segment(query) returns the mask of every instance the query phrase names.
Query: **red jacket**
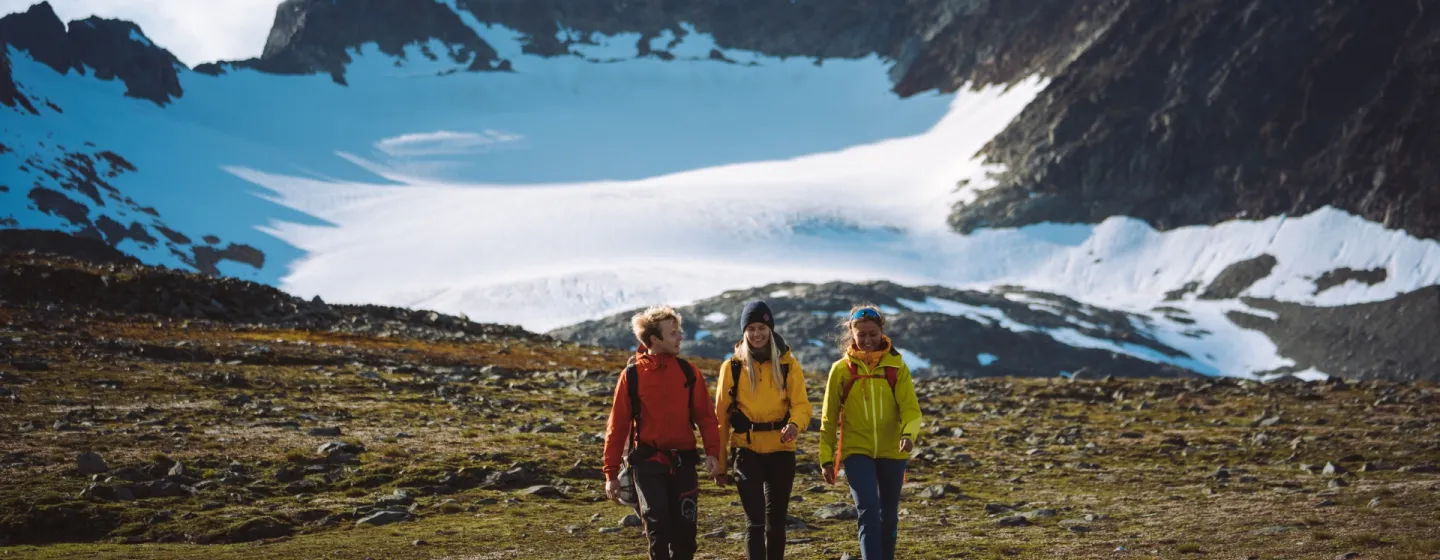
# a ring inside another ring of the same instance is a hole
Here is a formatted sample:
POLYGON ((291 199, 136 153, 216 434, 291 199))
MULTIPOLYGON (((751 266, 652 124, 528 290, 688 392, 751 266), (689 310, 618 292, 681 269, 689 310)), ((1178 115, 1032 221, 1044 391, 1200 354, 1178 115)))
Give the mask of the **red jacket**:
MULTIPOLYGON (((720 448, 718 421, 713 411, 703 373, 696 369, 696 379, 686 401, 685 374, 675 356, 646 354, 643 347, 636 357, 639 398, 641 405, 639 443, 646 443, 660 450, 693 450, 697 448, 692 424, 699 427, 704 443, 705 455, 718 457, 720 448)), ((606 431, 602 469, 606 480, 615 480, 630 437, 632 414, 627 376, 621 373, 615 389, 612 408, 606 431)), ((657 454, 654 459, 669 465, 668 456, 657 454)))

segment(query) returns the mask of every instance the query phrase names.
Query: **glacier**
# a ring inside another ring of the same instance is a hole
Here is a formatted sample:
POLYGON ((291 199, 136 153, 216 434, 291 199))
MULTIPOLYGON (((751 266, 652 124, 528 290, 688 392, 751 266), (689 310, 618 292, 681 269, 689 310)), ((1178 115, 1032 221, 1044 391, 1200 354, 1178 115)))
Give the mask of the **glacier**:
MULTIPOLYGON (((700 33, 686 34, 674 61, 634 57, 634 37, 616 36, 573 57, 545 58, 521 53, 518 33, 468 21, 516 71, 468 73, 443 56, 431 60, 421 48, 444 53, 444 44, 412 45, 398 61, 367 45, 353 50, 345 87, 324 76, 275 76, 233 67, 218 77, 182 70, 183 97, 165 108, 123 96, 125 85, 76 74, 61 75, 12 49, 15 80, 64 109, 39 118, 7 119, 0 141, 20 151, 0 155, 0 169, 10 175, 27 153, 91 143, 117 150, 141 170, 113 181, 126 194, 156 208, 175 229, 212 233, 260 247, 275 262, 259 270, 224 262, 223 273, 274 284, 301 297, 435 309, 542 331, 654 303, 681 304, 734 289, 779 282, 870 281, 975 289, 1014 284, 1148 317, 1146 330, 1191 357, 1172 359, 1141 347, 1091 339, 1066 328, 1045 333, 1063 342, 1173 363, 1208 374, 1248 376, 1290 365, 1263 334, 1234 326, 1225 312, 1264 314, 1237 301, 1165 300, 1165 293, 1192 281, 1205 285, 1233 262, 1269 253, 1279 259, 1274 271, 1244 294, 1321 306, 1376 301, 1440 281, 1440 245, 1328 208, 1309 214, 1157 231, 1139 220, 1117 217, 1098 224, 1044 224, 959 235, 945 225, 952 204, 971 202, 998 170, 975 155, 1047 85, 1043 80, 900 99, 890 92, 885 60, 785 60, 726 50, 730 63, 707 58, 714 42, 700 33), (1372 286, 1353 282, 1315 294, 1313 278, 1340 266, 1387 269, 1387 279, 1372 286), (1177 324, 1155 307, 1183 308, 1196 324, 1177 324)), ((63 228, 56 218, 24 208, 23 193, 13 189, 0 198, 25 227, 63 228)), ((934 300, 906 303, 912 310, 962 314, 1027 329, 985 311, 934 300)), ((147 262, 178 266, 172 254, 126 245, 147 262)))

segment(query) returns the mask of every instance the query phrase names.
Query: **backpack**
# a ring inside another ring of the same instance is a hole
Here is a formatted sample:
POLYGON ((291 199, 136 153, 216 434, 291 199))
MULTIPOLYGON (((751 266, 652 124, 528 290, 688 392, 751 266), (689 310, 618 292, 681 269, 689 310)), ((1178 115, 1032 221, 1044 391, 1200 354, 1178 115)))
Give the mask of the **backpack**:
MULTIPOLYGON (((640 416, 640 404, 638 374, 638 366, 629 364, 624 373, 627 377, 626 381, 632 410, 631 449, 637 444, 640 416)), ((693 417, 693 397, 691 393, 695 384, 697 376, 695 369, 687 360, 676 357, 686 378, 685 386, 687 394, 687 404, 693 417)))
MULTIPOLYGON (((638 509, 638 496, 631 471, 630 456, 639 444, 638 435, 640 424, 640 405, 638 373, 638 365, 630 364, 624 372, 632 411, 630 437, 625 453, 625 461, 617 478, 620 482, 620 499, 621 503, 638 509)), ((687 360, 676 357, 685 375, 688 410, 693 418, 693 389, 697 376, 695 369, 687 360)))
MULTIPOLYGON (((867 375, 859 375, 858 367, 852 360, 846 359, 848 370, 850 375, 844 382, 841 393, 839 414, 837 424, 837 438, 833 463, 836 473, 835 481, 838 481, 838 474, 842 467, 841 459, 843 448, 843 431, 845 404, 851 389, 856 381, 863 378, 884 378, 894 393, 898 377, 898 368, 894 366, 884 366, 882 375, 871 374, 867 375)), ((892 347, 889 355, 900 356, 899 352, 892 347)), ((832 485, 836 482, 831 480, 832 485)))

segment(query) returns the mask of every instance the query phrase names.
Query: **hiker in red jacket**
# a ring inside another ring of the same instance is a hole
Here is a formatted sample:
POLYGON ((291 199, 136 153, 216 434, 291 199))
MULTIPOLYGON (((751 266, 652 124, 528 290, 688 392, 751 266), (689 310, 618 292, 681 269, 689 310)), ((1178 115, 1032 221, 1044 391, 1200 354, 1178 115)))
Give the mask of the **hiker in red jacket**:
POLYGON ((703 438, 705 451, 704 463, 710 477, 718 480, 720 445, 718 426, 705 382, 692 365, 677 356, 684 334, 678 312, 661 305, 634 315, 631 327, 640 344, 635 357, 617 382, 606 434, 603 469, 607 498, 622 504, 623 482, 633 483, 636 507, 649 542, 649 559, 690 560, 696 551, 696 542, 699 488, 696 466, 700 461, 693 428, 698 427, 703 438))

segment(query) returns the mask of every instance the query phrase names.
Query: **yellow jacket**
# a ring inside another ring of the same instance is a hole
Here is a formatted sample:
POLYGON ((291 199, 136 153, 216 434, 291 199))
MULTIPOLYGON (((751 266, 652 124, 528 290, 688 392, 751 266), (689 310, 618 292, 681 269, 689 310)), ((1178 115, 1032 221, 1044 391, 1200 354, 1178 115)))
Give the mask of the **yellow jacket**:
MULTIPOLYGON (((797 439, 788 443, 780 443, 780 430, 734 433, 728 411, 732 399, 730 390, 735 387, 739 410, 754 423, 777 422, 783 420, 787 411, 787 399, 776 376, 774 359, 757 364, 758 374, 752 389, 750 368, 737 356, 726 360, 720 367, 715 406, 722 441, 727 439, 731 444, 722 447, 719 459, 721 471, 728 470, 728 455, 730 446, 749 449, 757 453, 767 453, 779 451, 795 451, 797 439), (733 383, 731 363, 737 361, 742 365, 738 386, 733 383)), ((801 433, 808 427, 813 411, 806 392, 805 378, 800 365, 780 338, 776 335, 780 356, 779 363, 787 365, 789 370, 785 385, 788 390, 788 410, 791 420, 801 433)))
POLYGON ((921 415, 910 371, 897 351, 889 347, 873 369, 864 362, 848 353, 832 365, 826 386, 822 412, 819 458, 822 466, 834 463, 843 386, 850 376, 849 364, 854 364, 858 375, 875 375, 879 377, 857 379, 851 388, 844 406, 843 435, 841 460, 853 454, 886 459, 907 459, 909 455, 899 450, 899 440, 905 436, 916 442, 921 426, 921 415), (884 368, 888 366, 898 368, 897 381, 893 391, 884 376, 884 368))

